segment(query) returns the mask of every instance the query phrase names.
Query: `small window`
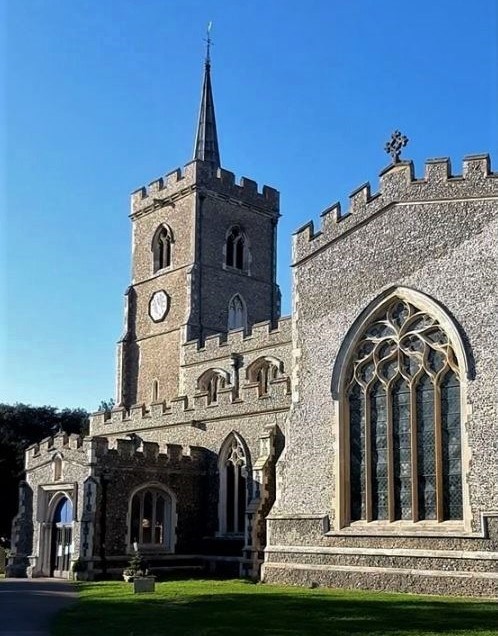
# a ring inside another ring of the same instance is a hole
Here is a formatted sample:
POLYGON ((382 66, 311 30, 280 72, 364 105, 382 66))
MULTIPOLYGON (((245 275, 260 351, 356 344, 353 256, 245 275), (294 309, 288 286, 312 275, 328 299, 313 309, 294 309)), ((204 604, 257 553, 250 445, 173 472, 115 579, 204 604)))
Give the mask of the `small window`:
POLYGON ((258 384, 258 393, 260 397, 268 395, 270 388, 270 383, 280 377, 283 372, 283 362, 272 357, 266 357, 255 360, 247 369, 247 378, 250 382, 258 384))
POLYGON ((238 227, 233 227, 229 232, 226 239, 226 265, 242 271, 247 270, 248 258, 247 240, 242 230, 238 227))
POLYGON ((153 269, 154 273, 170 266, 171 264, 171 251, 172 237, 171 230, 167 227, 163 225, 155 233, 152 246, 153 256, 153 269))
POLYGON ((228 374, 220 370, 209 369, 209 370, 202 374, 198 381, 198 390, 207 394, 207 404, 217 404, 220 390, 226 386, 228 378, 228 374))
POLYGON ((152 385, 151 400, 152 402, 156 402, 158 401, 159 389, 159 384, 157 379, 154 379, 152 385))
POLYGON ((54 481, 58 481, 62 480, 63 462, 62 458, 60 456, 56 456, 53 461, 53 479, 54 481))
POLYGON ((228 309, 228 330, 243 328, 245 329, 247 325, 247 315, 245 302, 239 294, 236 294, 230 301, 228 309))

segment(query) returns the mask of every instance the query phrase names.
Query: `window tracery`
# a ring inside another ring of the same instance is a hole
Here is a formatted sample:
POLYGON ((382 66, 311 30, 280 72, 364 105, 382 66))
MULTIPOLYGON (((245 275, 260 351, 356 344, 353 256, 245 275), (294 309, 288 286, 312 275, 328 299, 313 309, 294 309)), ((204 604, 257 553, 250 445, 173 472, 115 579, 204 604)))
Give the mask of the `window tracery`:
POLYGON ((246 238, 240 227, 236 226, 231 228, 227 235, 225 249, 225 262, 227 266, 243 271, 247 269, 248 255, 248 247, 246 238))
POLYGON ((281 361, 274 358, 264 357, 256 360, 248 367, 247 374, 248 381, 258 384, 258 395, 261 397, 268 395, 270 388, 270 383, 274 380, 280 377, 283 371, 283 364, 281 361))
POLYGON ((219 514, 220 530, 222 534, 243 534, 245 529, 245 517, 248 495, 248 458, 243 444, 239 436, 232 433, 225 442, 220 453, 220 503, 219 514))
POLYGON ((170 229, 163 224, 156 232, 154 236, 152 248, 153 254, 153 271, 154 273, 171 265, 171 256, 172 234, 170 229))
POLYGON ((349 442, 349 521, 435 520, 440 521, 463 518, 461 463, 460 378, 457 358, 449 338, 436 319, 405 300, 395 299, 366 328, 352 354, 346 378, 346 390, 349 442))
POLYGON ((130 527, 130 544, 136 543, 141 546, 163 546, 170 549, 171 537, 171 496, 164 490, 152 487, 146 487, 136 492, 133 496, 131 502, 130 527))
POLYGON ((227 373, 221 370, 209 369, 200 376, 198 383, 198 388, 201 392, 205 392, 207 395, 207 404, 217 404, 220 390, 226 387, 229 378, 227 373))

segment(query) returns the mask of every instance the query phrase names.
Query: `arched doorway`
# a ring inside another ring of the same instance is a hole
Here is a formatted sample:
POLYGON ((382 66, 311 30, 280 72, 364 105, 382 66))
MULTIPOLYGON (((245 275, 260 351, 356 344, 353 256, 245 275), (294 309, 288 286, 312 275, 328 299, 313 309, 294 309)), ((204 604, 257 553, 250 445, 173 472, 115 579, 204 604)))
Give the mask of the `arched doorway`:
POLYGON ((64 495, 60 500, 55 508, 53 518, 52 527, 50 569, 51 576, 58 577, 67 577, 70 570, 72 550, 72 536, 73 508, 71 500, 64 495))

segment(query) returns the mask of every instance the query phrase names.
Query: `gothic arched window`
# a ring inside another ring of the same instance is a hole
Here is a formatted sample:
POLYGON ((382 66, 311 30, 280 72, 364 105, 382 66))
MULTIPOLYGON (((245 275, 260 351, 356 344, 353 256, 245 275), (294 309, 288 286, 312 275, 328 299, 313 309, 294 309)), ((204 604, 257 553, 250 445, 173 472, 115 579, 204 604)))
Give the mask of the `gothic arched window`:
POLYGON ((231 228, 226 237, 225 254, 225 262, 227 266, 243 271, 247 269, 248 263, 248 245, 247 238, 239 227, 236 226, 231 228))
POLYGON ((161 225, 156 231, 152 242, 153 262, 153 271, 154 273, 171 265, 171 247, 173 240, 171 231, 166 225, 161 225))
POLYGON ((437 320, 407 301, 395 297, 364 329, 349 360, 346 376, 345 395, 345 416, 349 424, 346 430, 348 469, 346 477, 349 521, 433 520, 438 522, 463 519, 461 449, 460 377, 457 359, 451 341, 437 320))
POLYGON ((277 359, 266 357, 255 360, 247 369, 247 378, 250 382, 258 384, 258 393, 260 397, 268 395, 270 387, 270 382, 280 377, 283 371, 283 363, 277 359))
POLYGON ((247 324, 247 314, 245 302, 239 294, 235 294, 229 302, 228 311, 228 330, 243 328, 245 329, 247 324))
POLYGON ((209 369, 203 373, 198 380, 198 390, 207 394, 207 404, 217 404, 220 390, 226 387, 229 378, 228 373, 222 370, 209 369))
POLYGON ((236 433, 231 433, 222 445, 219 457, 220 490, 219 501, 219 530, 221 534, 239 535, 245 532, 245 515, 248 498, 248 456, 242 439, 236 433))
POLYGON ((161 488, 155 487, 146 487, 137 491, 132 497, 130 511, 130 546, 135 543, 139 546, 161 546, 166 549, 172 549, 172 498, 170 494, 161 488))

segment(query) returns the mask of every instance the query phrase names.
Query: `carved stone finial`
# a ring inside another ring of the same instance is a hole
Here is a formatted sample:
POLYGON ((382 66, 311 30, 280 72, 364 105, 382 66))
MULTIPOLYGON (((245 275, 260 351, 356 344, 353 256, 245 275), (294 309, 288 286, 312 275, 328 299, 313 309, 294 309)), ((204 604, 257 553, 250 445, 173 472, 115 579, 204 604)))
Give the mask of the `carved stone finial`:
POLYGON ((392 134, 390 140, 386 143, 385 147, 385 151, 390 154, 394 163, 398 163, 400 160, 400 156, 402 148, 406 146, 409 140, 409 139, 398 130, 395 130, 392 134))

